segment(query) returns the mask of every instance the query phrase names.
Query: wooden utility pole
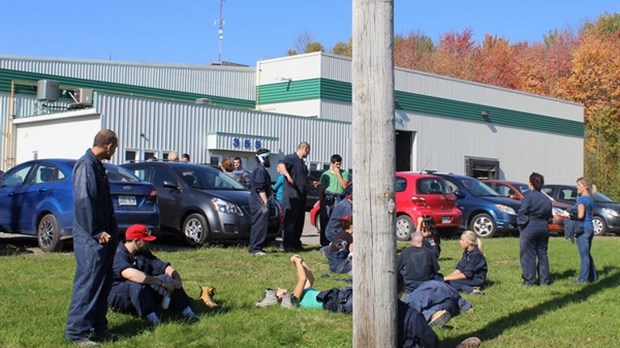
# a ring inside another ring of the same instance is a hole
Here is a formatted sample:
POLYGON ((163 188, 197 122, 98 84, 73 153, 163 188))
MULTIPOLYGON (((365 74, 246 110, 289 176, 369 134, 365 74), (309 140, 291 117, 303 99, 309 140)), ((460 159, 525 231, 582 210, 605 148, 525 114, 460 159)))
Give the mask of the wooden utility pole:
POLYGON ((352 59, 352 136, 354 179, 354 197, 355 251, 353 273, 353 347, 395 347, 397 342, 397 299, 395 265, 396 255, 396 241, 393 223, 394 209, 394 182, 395 160, 393 33, 393 0, 353 0, 352 59))

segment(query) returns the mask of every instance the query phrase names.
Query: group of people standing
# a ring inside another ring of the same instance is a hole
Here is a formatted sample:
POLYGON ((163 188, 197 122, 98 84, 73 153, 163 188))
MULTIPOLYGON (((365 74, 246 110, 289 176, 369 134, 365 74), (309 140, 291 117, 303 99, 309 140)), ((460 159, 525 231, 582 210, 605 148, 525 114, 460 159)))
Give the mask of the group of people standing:
MULTIPOLYGON (((547 285, 551 283, 549 266, 548 251, 549 232, 548 223, 552 216, 552 205, 548 196, 540 191, 544 183, 544 178, 541 174, 534 172, 529 177, 529 186, 530 190, 526 192, 517 215, 517 222, 520 228, 520 260, 522 272, 522 284, 526 286, 539 285, 547 285)), ((580 258, 580 271, 576 283, 595 282, 598 278, 590 251, 594 233, 592 219, 593 200, 591 196, 592 185, 589 179, 581 177, 576 180, 578 196, 575 205, 570 209, 574 214, 567 213, 568 219, 564 226, 566 230, 573 229, 571 225, 575 226, 572 237, 576 240, 577 247, 580 258)))

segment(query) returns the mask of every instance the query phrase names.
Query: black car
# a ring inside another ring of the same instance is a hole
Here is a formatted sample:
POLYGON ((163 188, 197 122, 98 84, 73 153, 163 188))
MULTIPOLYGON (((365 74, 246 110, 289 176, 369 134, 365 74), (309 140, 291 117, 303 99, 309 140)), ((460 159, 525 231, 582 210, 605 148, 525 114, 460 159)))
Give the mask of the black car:
MULTIPOLYGON (((620 203, 612 200, 602 193, 599 192, 592 195, 593 201, 592 221, 593 221, 595 235, 601 235, 607 232, 620 234, 620 203)), ((575 204, 578 196, 576 185, 544 185, 541 191, 547 194, 557 201, 573 205, 575 204)))
POLYGON ((306 200, 306 209, 307 211, 311 210, 319 199, 319 183, 320 177, 323 171, 317 170, 310 170, 309 173, 306 186, 307 193, 306 200))
MULTIPOLYGON (((159 201, 161 217, 161 233, 182 234, 191 245, 201 245, 209 240, 238 239, 249 239, 251 222, 250 223, 249 191, 234 179, 217 169, 210 166, 190 163, 151 161, 153 162, 130 163, 121 165, 143 180, 153 183, 159 192, 159 201)), ((271 209, 270 224, 267 239, 272 240, 278 236, 280 225, 280 213, 275 203, 271 209)))

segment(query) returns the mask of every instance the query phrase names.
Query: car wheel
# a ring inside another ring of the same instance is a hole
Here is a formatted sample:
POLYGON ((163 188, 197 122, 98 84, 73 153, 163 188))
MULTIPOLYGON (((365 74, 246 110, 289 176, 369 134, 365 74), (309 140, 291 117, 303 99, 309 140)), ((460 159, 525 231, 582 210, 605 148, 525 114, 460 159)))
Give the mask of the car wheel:
POLYGON ((198 213, 193 213, 188 216, 185 220, 183 224, 182 231, 188 243, 193 246, 200 246, 204 244, 208 236, 208 227, 206 219, 204 216, 198 213))
POLYGON ((60 239, 60 230, 57 222, 55 218, 52 214, 47 214, 39 221, 37 229, 37 236, 38 244, 41 250, 45 252, 53 252, 60 251, 63 247, 62 243, 60 239))
POLYGON ((470 224, 470 229, 474 231, 478 236, 483 238, 492 237, 496 231, 496 227, 495 222, 491 216, 485 213, 482 213, 475 216, 472 220, 470 224))
POLYGON ((401 215, 397 217, 395 225, 396 227, 396 234, 397 240, 402 241, 407 241, 411 239, 411 235, 414 227, 412 219, 406 215, 401 215))
POLYGON ((597 236, 604 235, 606 231, 607 227, 605 222, 604 219, 598 216, 594 216, 592 219, 594 234, 595 235, 597 236))

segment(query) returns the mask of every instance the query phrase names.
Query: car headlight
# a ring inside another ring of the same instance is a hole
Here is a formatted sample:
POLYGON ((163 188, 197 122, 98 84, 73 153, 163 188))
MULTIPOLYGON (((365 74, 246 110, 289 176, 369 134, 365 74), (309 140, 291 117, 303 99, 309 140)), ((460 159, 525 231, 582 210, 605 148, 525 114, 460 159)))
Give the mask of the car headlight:
POLYGON ((244 215, 240 207, 234 204, 218 198, 212 198, 212 202, 218 212, 230 214, 235 214, 240 216, 244 215))
POLYGON ((567 212, 561 208, 553 207, 552 210, 552 214, 555 216, 568 216, 567 212))
POLYGON ((500 204, 496 204, 496 207, 501 211, 508 214, 512 215, 516 215, 516 214, 515 210, 511 207, 504 205, 500 204))
POLYGON ((613 209, 609 208, 602 208, 601 210, 603 215, 610 217, 616 217, 620 216, 620 213, 617 211, 613 209))

